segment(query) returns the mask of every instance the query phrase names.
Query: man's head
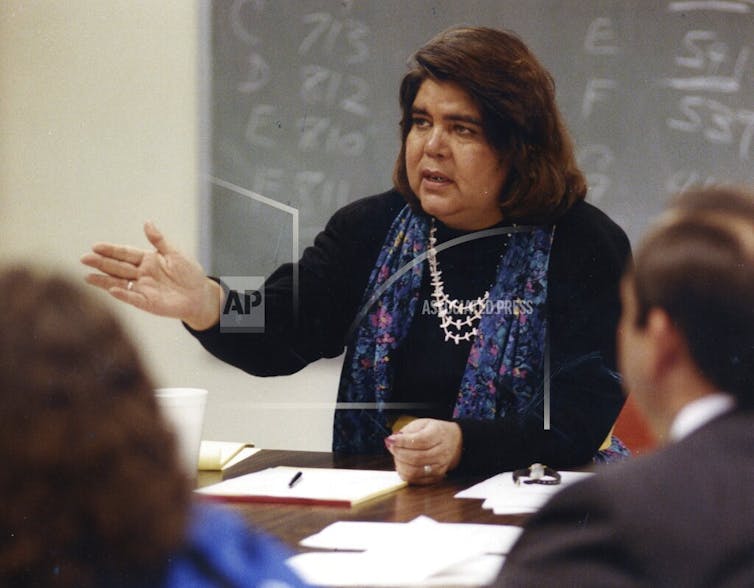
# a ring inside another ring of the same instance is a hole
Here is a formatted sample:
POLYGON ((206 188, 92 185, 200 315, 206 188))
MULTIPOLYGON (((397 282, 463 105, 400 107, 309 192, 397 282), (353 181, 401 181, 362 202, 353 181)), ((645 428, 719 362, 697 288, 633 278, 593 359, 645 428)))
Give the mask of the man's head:
POLYGON ((754 192, 738 188, 718 187, 686 193, 677 198, 660 218, 641 244, 635 256, 634 265, 624 278, 622 292, 624 307, 619 333, 620 362, 627 386, 651 418, 656 418, 658 409, 677 410, 686 402, 714 390, 724 391, 734 396, 740 408, 754 408, 754 192))

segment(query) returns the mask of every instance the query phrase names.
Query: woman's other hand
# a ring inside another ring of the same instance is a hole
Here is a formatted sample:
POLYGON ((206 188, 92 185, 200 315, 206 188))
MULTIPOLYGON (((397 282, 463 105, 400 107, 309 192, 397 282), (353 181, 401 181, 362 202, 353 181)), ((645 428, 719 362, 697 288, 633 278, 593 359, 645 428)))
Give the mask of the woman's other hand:
POLYGON ((431 484, 443 479, 447 473, 457 467, 460 461, 462 446, 462 435, 460 427, 455 422, 423 418, 412 421, 399 431, 385 439, 386 446, 393 456, 397 473, 406 481, 413 484, 431 484))
POLYGON ((128 246, 100 243, 94 245, 91 252, 81 258, 82 263, 101 272, 87 275, 86 281, 109 292, 115 298, 156 315, 180 319, 196 330, 208 329, 219 321, 222 290, 217 283, 207 278, 199 263, 183 254, 168 243, 162 234, 150 221, 144 224, 145 235, 156 250, 150 251, 128 246))

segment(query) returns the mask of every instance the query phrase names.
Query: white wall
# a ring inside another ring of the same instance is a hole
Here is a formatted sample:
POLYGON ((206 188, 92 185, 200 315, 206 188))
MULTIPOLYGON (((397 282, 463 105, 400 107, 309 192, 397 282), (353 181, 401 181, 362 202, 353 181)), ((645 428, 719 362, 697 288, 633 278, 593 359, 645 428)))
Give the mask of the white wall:
MULTIPOLYGON (((93 242, 104 240, 145 246, 141 228, 144 219, 153 219, 175 244, 196 256, 198 247, 199 59, 199 8, 190 0, 2 0, 0 7, 0 261, 31 261, 62 269, 78 279, 87 272, 77 261, 93 242)), ((138 342, 159 386, 184 385, 207 387, 210 391, 205 438, 250 440, 263 447, 326 450, 330 447, 332 410, 340 361, 321 362, 290 378, 257 379, 214 360, 174 321, 150 316, 112 301, 138 342)))

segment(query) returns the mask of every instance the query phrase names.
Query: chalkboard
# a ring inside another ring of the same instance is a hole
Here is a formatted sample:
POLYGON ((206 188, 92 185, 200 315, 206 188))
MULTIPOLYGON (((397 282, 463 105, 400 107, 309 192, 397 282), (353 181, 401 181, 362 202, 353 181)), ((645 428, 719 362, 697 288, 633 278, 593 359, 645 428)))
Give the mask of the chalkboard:
POLYGON ((635 241, 669 195, 692 185, 719 181, 754 182, 754 0, 702 1, 612 0, 359 0, 219 0, 206 4, 209 80, 205 125, 209 132, 205 211, 206 255, 212 273, 223 275, 267 275, 280 263, 296 259, 336 209, 353 200, 390 188, 393 164, 399 147, 397 90, 410 54, 439 31, 455 24, 482 25, 515 30, 530 47, 556 79, 558 102, 578 149, 578 158, 591 186, 588 199, 609 213, 635 241))

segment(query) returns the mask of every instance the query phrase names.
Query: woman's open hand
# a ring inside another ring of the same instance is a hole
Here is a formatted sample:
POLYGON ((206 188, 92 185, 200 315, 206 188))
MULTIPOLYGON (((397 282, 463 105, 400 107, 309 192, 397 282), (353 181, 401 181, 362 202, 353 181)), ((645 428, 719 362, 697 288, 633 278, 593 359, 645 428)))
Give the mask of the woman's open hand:
POLYGON ((107 291, 117 299, 154 314, 183 320, 194 329, 202 330, 213 326, 219 319, 222 290, 217 283, 207 278, 201 266, 193 259, 186 256, 169 244, 160 231, 152 223, 146 222, 144 228, 145 235, 156 250, 150 251, 128 246, 100 243, 94 245, 91 252, 81 258, 82 263, 101 272, 87 275, 85 281, 107 291))
POLYGON ((454 422, 432 419, 422 418, 411 421, 398 432, 384 439, 386 446, 393 456, 397 473, 405 480, 413 484, 431 484, 444 478, 447 473, 456 467, 460 461, 462 446, 462 435, 460 427, 454 422))

